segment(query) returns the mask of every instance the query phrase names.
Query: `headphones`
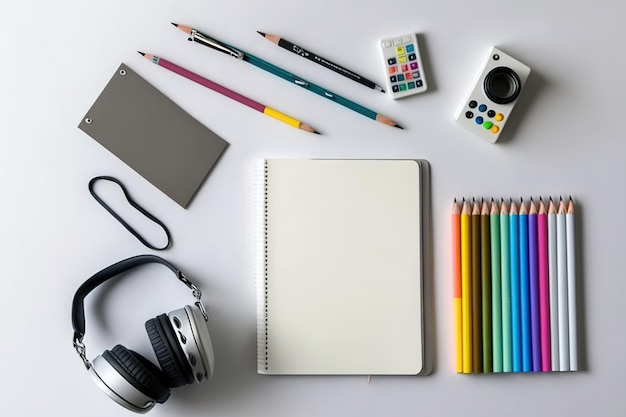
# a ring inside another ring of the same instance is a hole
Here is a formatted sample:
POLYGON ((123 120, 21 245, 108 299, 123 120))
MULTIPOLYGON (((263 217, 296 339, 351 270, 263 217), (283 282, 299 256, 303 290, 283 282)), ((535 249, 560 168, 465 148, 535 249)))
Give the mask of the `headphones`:
POLYGON ((75 349, 98 386, 111 398, 119 404, 132 411, 142 413, 149 411, 156 403, 163 403, 170 397, 170 389, 188 384, 200 383, 212 376, 214 364, 214 355, 207 324, 208 315, 201 301, 202 292, 191 282, 171 263, 157 256, 151 255, 139 255, 115 263, 95 274, 82 284, 75 293, 72 305, 73 343, 75 349), (110 350, 106 350, 91 362, 86 358, 86 347, 83 341, 85 330, 84 299, 90 292, 103 283, 126 271, 148 263, 159 263, 167 267, 191 290, 196 301, 193 306, 187 306, 149 320, 144 325, 159 363, 160 368, 137 353, 119 344, 110 350))

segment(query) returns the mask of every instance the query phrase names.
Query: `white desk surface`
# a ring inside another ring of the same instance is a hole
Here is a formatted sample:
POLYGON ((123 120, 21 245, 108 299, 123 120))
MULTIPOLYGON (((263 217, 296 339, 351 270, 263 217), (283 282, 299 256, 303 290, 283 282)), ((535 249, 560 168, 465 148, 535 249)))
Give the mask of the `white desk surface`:
MULTIPOLYGON (((284 0, 246 1, 111 1, 100 2, 24 0, 5 3, 0 14, 0 181, 2 190, 0 255, 4 266, 0 289, 3 332, 0 354, 2 366, 0 414, 8 416, 36 415, 93 416, 130 415, 97 389, 71 346, 70 303, 77 286, 98 269, 129 256, 148 252, 90 197, 86 184, 93 176, 105 174, 120 177, 137 200, 166 222, 174 235, 174 247, 161 255, 174 262, 202 287, 210 313, 217 365, 213 381, 174 390, 168 402, 150 412, 157 416, 285 416, 474 415, 478 416, 569 415, 623 416, 626 412, 623 377, 626 336, 622 329, 626 315, 623 243, 626 225, 618 210, 625 207, 626 149, 623 130, 626 62, 623 42, 626 37, 624 4, 613 0, 586 2, 529 0, 525 2, 455 1, 387 3, 368 0, 297 2, 284 0), (430 377, 374 377, 369 385, 364 377, 272 377, 256 375, 253 184, 253 160, 265 157, 425 158, 432 166, 434 281, 435 371, 430 377), (452 320, 449 212, 454 197, 574 196, 578 205, 580 331, 583 371, 574 373, 459 376, 454 371, 452 320), (121 62, 126 63, 231 145, 188 209, 180 208, 76 127, 121 62), (498 45, 534 70, 500 143, 493 146, 456 126, 452 117, 491 45, 498 45), (430 84, 428 93, 396 101, 345 79, 263 40, 255 31, 274 32, 381 82, 383 75, 377 40, 414 31, 422 34, 422 51, 430 84), (185 41, 185 35, 170 25, 171 21, 192 25, 389 116, 405 126, 405 131, 384 126, 238 61, 185 41), (135 51, 158 54, 314 125, 323 135, 310 135, 264 116, 145 61, 135 51)), ((90 359, 117 343, 151 356, 143 321, 191 302, 191 295, 164 270, 149 266, 88 297, 86 342, 90 359)))

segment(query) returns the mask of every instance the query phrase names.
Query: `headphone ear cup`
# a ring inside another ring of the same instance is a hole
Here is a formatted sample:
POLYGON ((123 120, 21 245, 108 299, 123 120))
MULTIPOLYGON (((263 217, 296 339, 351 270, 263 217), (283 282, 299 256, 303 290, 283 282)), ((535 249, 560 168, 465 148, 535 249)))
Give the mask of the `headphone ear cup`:
POLYGON ((158 403, 163 403, 169 398, 170 392, 169 388, 165 384, 163 374, 156 366, 142 356, 128 349, 121 345, 116 345, 113 349, 105 351, 102 356, 121 376, 138 390, 158 403))
POLYGON ((165 375, 169 387, 174 388, 195 382, 190 366, 180 345, 174 329, 167 315, 161 314, 155 318, 147 321, 145 325, 150 341, 162 370, 165 375))

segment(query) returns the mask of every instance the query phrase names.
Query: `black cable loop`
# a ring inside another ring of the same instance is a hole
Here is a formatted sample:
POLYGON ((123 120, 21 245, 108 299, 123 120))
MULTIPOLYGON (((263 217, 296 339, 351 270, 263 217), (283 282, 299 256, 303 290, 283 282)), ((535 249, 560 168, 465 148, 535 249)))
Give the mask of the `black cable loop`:
POLYGON ((159 251, 167 249, 171 246, 172 242, 171 235, 165 224, 138 204, 131 198, 124 185, 116 178, 109 176, 99 176, 91 179, 88 186, 89 191, 96 201, 100 204, 116 219, 133 235, 145 246, 151 249, 159 251), (167 242, 165 246, 159 248, 151 244, 145 239, 134 229, 119 215, 100 198, 94 191, 94 184, 99 180, 106 180, 116 183, 121 189, 130 205, 148 218, 160 226, 164 231, 167 238, 167 242))

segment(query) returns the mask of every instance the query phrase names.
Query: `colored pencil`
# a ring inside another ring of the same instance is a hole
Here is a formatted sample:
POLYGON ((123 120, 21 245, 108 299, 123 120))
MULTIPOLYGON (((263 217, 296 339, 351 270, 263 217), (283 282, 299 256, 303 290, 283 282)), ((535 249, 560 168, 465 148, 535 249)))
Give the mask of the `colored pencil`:
POLYGON ((550 198, 548 209, 548 245, 549 267, 549 283, 550 323, 551 360, 551 371, 560 371, 559 325, 558 289, 557 246, 557 231, 556 208, 554 201, 550 198))
POLYGON ((541 350, 540 327, 539 294, 539 279, 538 250, 537 207, 532 197, 530 201, 528 220, 528 240, 529 244, 528 249, 529 279, 530 315, 531 339, 532 367, 533 372, 541 372, 541 350))
POLYGON ((455 198, 452 210, 452 253, 453 275, 453 292, 454 318, 456 346, 456 373, 463 373, 463 347, 462 316, 461 265, 461 207, 455 198))
POLYGON ((500 239, 501 235, 500 226, 500 209, 497 203, 492 200, 491 202, 490 219, 491 269, 491 298, 492 310, 491 314, 492 318, 492 342, 493 372, 503 372, 502 341, 502 296, 501 273, 501 250, 500 239))
POLYGON ((309 125, 305 124, 294 118, 253 100, 210 80, 203 77, 173 63, 163 58, 150 54, 139 52, 145 58, 155 64, 197 83, 229 98, 271 117, 283 122, 289 125, 308 132, 320 134, 309 125))
POLYGON ((513 372, 512 357, 512 328, 511 305, 511 283, 510 242, 510 224, 508 207, 506 201, 501 200, 500 211, 500 231, 501 275, 502 311, 502 362, 503 372, 513 372))
POLYGON ((481 268, 480 221, 480 206, 478 202, 474 200, 473 205, 471 219, 471 256, 472 308, 472 327, 473 361, 473 372, 478 373, 483 372, 482 355, 482 303, 481 296, 482 292, 481 277, 481 268))
POLYGON ((269 34, 258 31, 257 32, 266 39, 274 43, 280 47, 298 55, 348 78, 369 88, 384 92, 382 88, 372 81, 360 75, 353 71, 339 65, 313 52, 306 50, 300 46, 296 45, 289 41, 279 36, 273 34, 269 34))
POLYGON ((569 371, 569 322, 568 315, 569 311, 568 307, 567 256, 566 227, 566 207, 564 201, 560 198, 557 214, 557 267, 558 295, 559 342, 559 367, 560 371, 569 371))
POLYGON ((569 335, 569 371, 578 371, 577 323, 576 277, 575 268, 576 261, 575 250, 575 236, 574 213, 574 202, 570 196, 567 207, 566 218, 566 237, 567 259, 568 311, 569 327, 568 325, 569 335))
POLYGON ((515 201, 511 201, 509 217, 510 233, 510 257, 511 307, 511 324, 512 366, 513 372, 522 372, 522 350, 521 327, 520 283, 520 247, 519 224, 519 218, 518 209, 515 201))
POLYGON ((528 251, 529 247, 528 238, 528 210, 526 202, 521 200, 519 213, 520 261, 520 307, 521 329, 522 368, 523 372, 532 372, 531 332, 530 317, 529 277, 528 251))
POLYGON ((537 230, 538 256, 539 306, 540 328, 541 354, 541 370, 548 373, 551 369, 551 348, 550 344, 551 340, 550 325, 550 309, 549 266, 548 241, 548 223, 546 206, 541 198, 540 200, 537 221, 537 230))
POLYGON ((471 276, 471 211, 469 203, 463 200, 461 215, 461 287, 462 319, 462 336, 463 358, 463 373, 473 373, 473 368, 472 324, 472 304, 471 289, 472 289, 471 276))
POLYGON ((575 205, 571 195, 568 200, 561 197, 558 201, 539 199, 500 200, 498 204, 493 199, 463 199, 462 205, 455 199, 452 207, 453 285, 457 373, 543 372, 577 371, 579 367, 577 308, 575 205))
POLYGON ((489 206, 484 199, 481 206, 480 225, 481 272, 482 328, 482 339, 483 353, 482 364, 484 373, 489 373, 493 372, 492 330, 491 277, 491 260, 490 255, 491 251, 490 234, 490 211, 489 206))
POLYGON ((175 23, 171 23, 176 27, 190 36, 189 40, 222 52, 251 64, 291 83, 354 111, 364 116, 387 125, 402 129, 402 127, 388 117, 380 114, 333 92, 300 77, 264 60, 226 43, 218 40, 188 26, 175 23))

